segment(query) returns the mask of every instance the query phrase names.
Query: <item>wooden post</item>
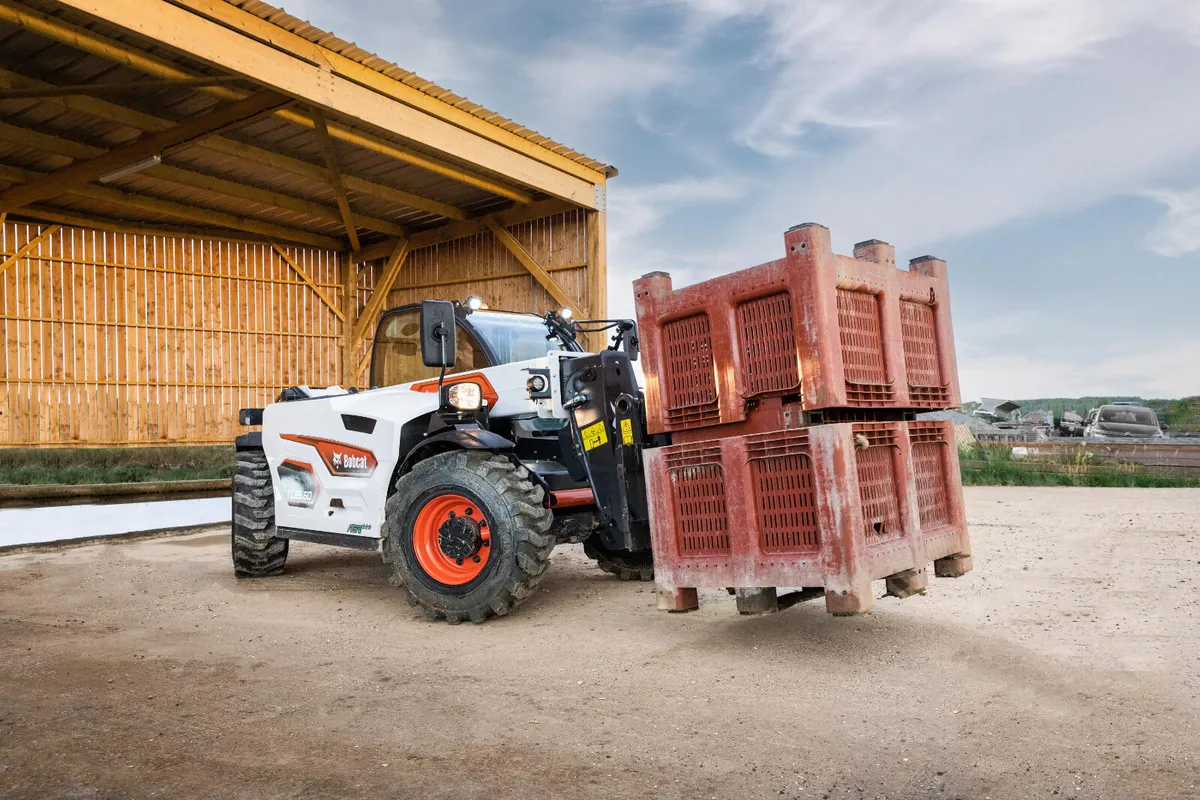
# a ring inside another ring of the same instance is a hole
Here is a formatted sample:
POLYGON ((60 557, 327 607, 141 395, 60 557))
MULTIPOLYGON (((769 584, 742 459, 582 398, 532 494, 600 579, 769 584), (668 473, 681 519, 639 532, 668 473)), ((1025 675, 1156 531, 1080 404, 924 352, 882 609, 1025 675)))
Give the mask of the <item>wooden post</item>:
POLYGON ((357 298, 358 268, 352 253, 344 252, 339 255, 340 270, 343 281, 342 308, 343 315, 342 326, 343 337, 340 381, 343 388, 349 388, 357 383, 356 365, 358 360, 356 357, 354 331, 357 320, 358 305, 357 298))
MULTIPOLYGON (((604 211, 591 211, 587 213, 586 224, 588 276, 587 280, 587 304, 593 317, 598 319, 607 317, 606 219, 604 211)), ((590 349, 597 352, 607 346, 607 333, 591 334, 590 349)))

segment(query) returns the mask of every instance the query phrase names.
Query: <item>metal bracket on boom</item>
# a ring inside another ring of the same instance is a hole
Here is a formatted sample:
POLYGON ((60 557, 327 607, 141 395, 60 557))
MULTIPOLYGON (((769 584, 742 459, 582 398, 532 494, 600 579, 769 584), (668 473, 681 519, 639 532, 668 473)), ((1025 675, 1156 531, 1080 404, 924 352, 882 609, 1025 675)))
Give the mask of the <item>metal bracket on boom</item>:
POLYGON ((575 454, 576 466, 584 475, 592 488, 601 525, 598 530, 606 546, 613 549, 642 550, 650 547, 647 508, 641 451, 644 443, 641 406, 630 359, 623 353, 608 350, 563 362, 561 379, 564 404, 569 413, 569 425, 562 433, 571 440, 564 443, 564 450, 575 454))

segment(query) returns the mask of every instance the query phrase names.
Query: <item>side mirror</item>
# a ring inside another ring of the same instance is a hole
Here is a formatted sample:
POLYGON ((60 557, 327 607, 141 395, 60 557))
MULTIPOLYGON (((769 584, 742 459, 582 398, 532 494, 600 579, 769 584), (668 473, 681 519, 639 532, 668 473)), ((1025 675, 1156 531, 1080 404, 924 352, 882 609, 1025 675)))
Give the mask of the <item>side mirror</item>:
POLYGON ((425 366, 444 368, 454 367, 456 363, 456 324, 453 302, 428 300, 421 303, 420 318, 422 358, 425 366))
POLYGON ((624 341, 624 348, 627 355, 631 362, 635 362, 639 359, 640 351, 640 343, 637 324, 632 322, 632 329, 626 333, 624 341))

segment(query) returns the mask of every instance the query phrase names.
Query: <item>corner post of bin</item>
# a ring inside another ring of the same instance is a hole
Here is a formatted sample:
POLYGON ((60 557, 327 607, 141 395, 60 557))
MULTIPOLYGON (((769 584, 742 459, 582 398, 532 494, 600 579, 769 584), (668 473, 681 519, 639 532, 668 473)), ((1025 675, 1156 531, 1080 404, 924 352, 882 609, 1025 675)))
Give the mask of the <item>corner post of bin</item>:
POLYGON ((940 423, 943 427, 943 440, 946 444, 944 455, 947 481, 947 498, 949 506, 949 521, 957 533, 957 548, 954 554, 935 561, 935 574, 942 577, 958 577, 972 570, 971 546, 964 504, 958 450, 953 421, 947 420, 940 423))
POLYGON ((762 587, 763 583, 756 568, 761 534, 755 502, 755 489, 752 483, 748 441, 745 436, 723 438, 719 441, 724 478, 728 519, 731 523, 728 532, 730 542, 731 564, 736 578, 731 585, 737 587, 762 587))
POLYGON ((927 563, 927 549, 925 545, 924 531, 921 525, 915 465, 913 459, 912 444, 908 422, 894 423, 897 431, 897 448, 894 454, 898 486, 902 488, 898 496, 900 506, 899 511, 910 547, 911 563, 922 569, 927 563))
POLYGON ((903 408, 911 405, 909 394, 903 335, 903 326, 900 314, 900 296, 899 273, 895 266, 895 248, 888 243, 874 238, 855 244, 853 252, 854 259, 879 265, 876 276, 881 290, 879 306, 880 322, 885 371, 888 380, 892 385, 895 406, 903 408))
POLYGON ((822 225, 810 222, 791 227, 784 234, 786 268, 791 292, 795 334, 801 346, 801 385, 806 409, 847 406, 838 321, 836 265, 836 258, 833 254, 829 229, 822 225))
POLYGON ((909 260, 909 272, 933 278, 935 283, 935 294, 933 306, 941 373, 947 383, 948 397, 947 408, 956 408, 961 405, 961 401, 949 298, 948 273, 946 261, 931 255, 926 255, 909 260))
POLYGON ((869 612, 873 607, 870 561, 862 515, 852 423, 813 426, 809 431, 809 440, 812 459, 814 484, 817 488, 821 568, 823 572, 827 612, 836 615, 849 615, 869 612))
POLYGON ((742 395, 744 390, 743 363, 741 352, 743 344, 739 342, 739 326, 737 316, 737 298, 732 294, 708 298, 704 308, 709 312, 712 353, 718 397, 719 418, 721 423, 734 423, 746 420, 746 405, 742 395))
POLYGON ((662 336, 661 305, 672 290, 672 278, 667 272, 656 271, 645 274, 634 282, 635 307, 643 368, 646 379, 645 387, 647 432, 651 434, 663 433, 665 429, 662 393, 660 382, 665 374, 666 364, 662 336))

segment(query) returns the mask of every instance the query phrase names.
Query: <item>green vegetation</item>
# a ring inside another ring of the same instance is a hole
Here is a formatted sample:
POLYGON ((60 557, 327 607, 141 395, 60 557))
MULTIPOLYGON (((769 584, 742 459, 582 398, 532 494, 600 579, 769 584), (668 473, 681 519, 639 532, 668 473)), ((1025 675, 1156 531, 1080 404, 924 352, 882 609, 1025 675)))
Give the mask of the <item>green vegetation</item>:
POLYGON ((125 448, 0 449, 0 484, 68 484, 72 485, 232 478, 234 451, 232 446, 217 446, 125 448))
POLYGON ((1052 486, 1125 487, 1158 488, 1200 488, 1200 478, 1173 477, 1123 469, 1118 465, 1107 465, 1095 462, 1089 454, 1082 456, 1065 456, 1057 460, 1045 461, 1013 459, 1010 447, 976 446, 959 449, 963 485, 1052 486))

